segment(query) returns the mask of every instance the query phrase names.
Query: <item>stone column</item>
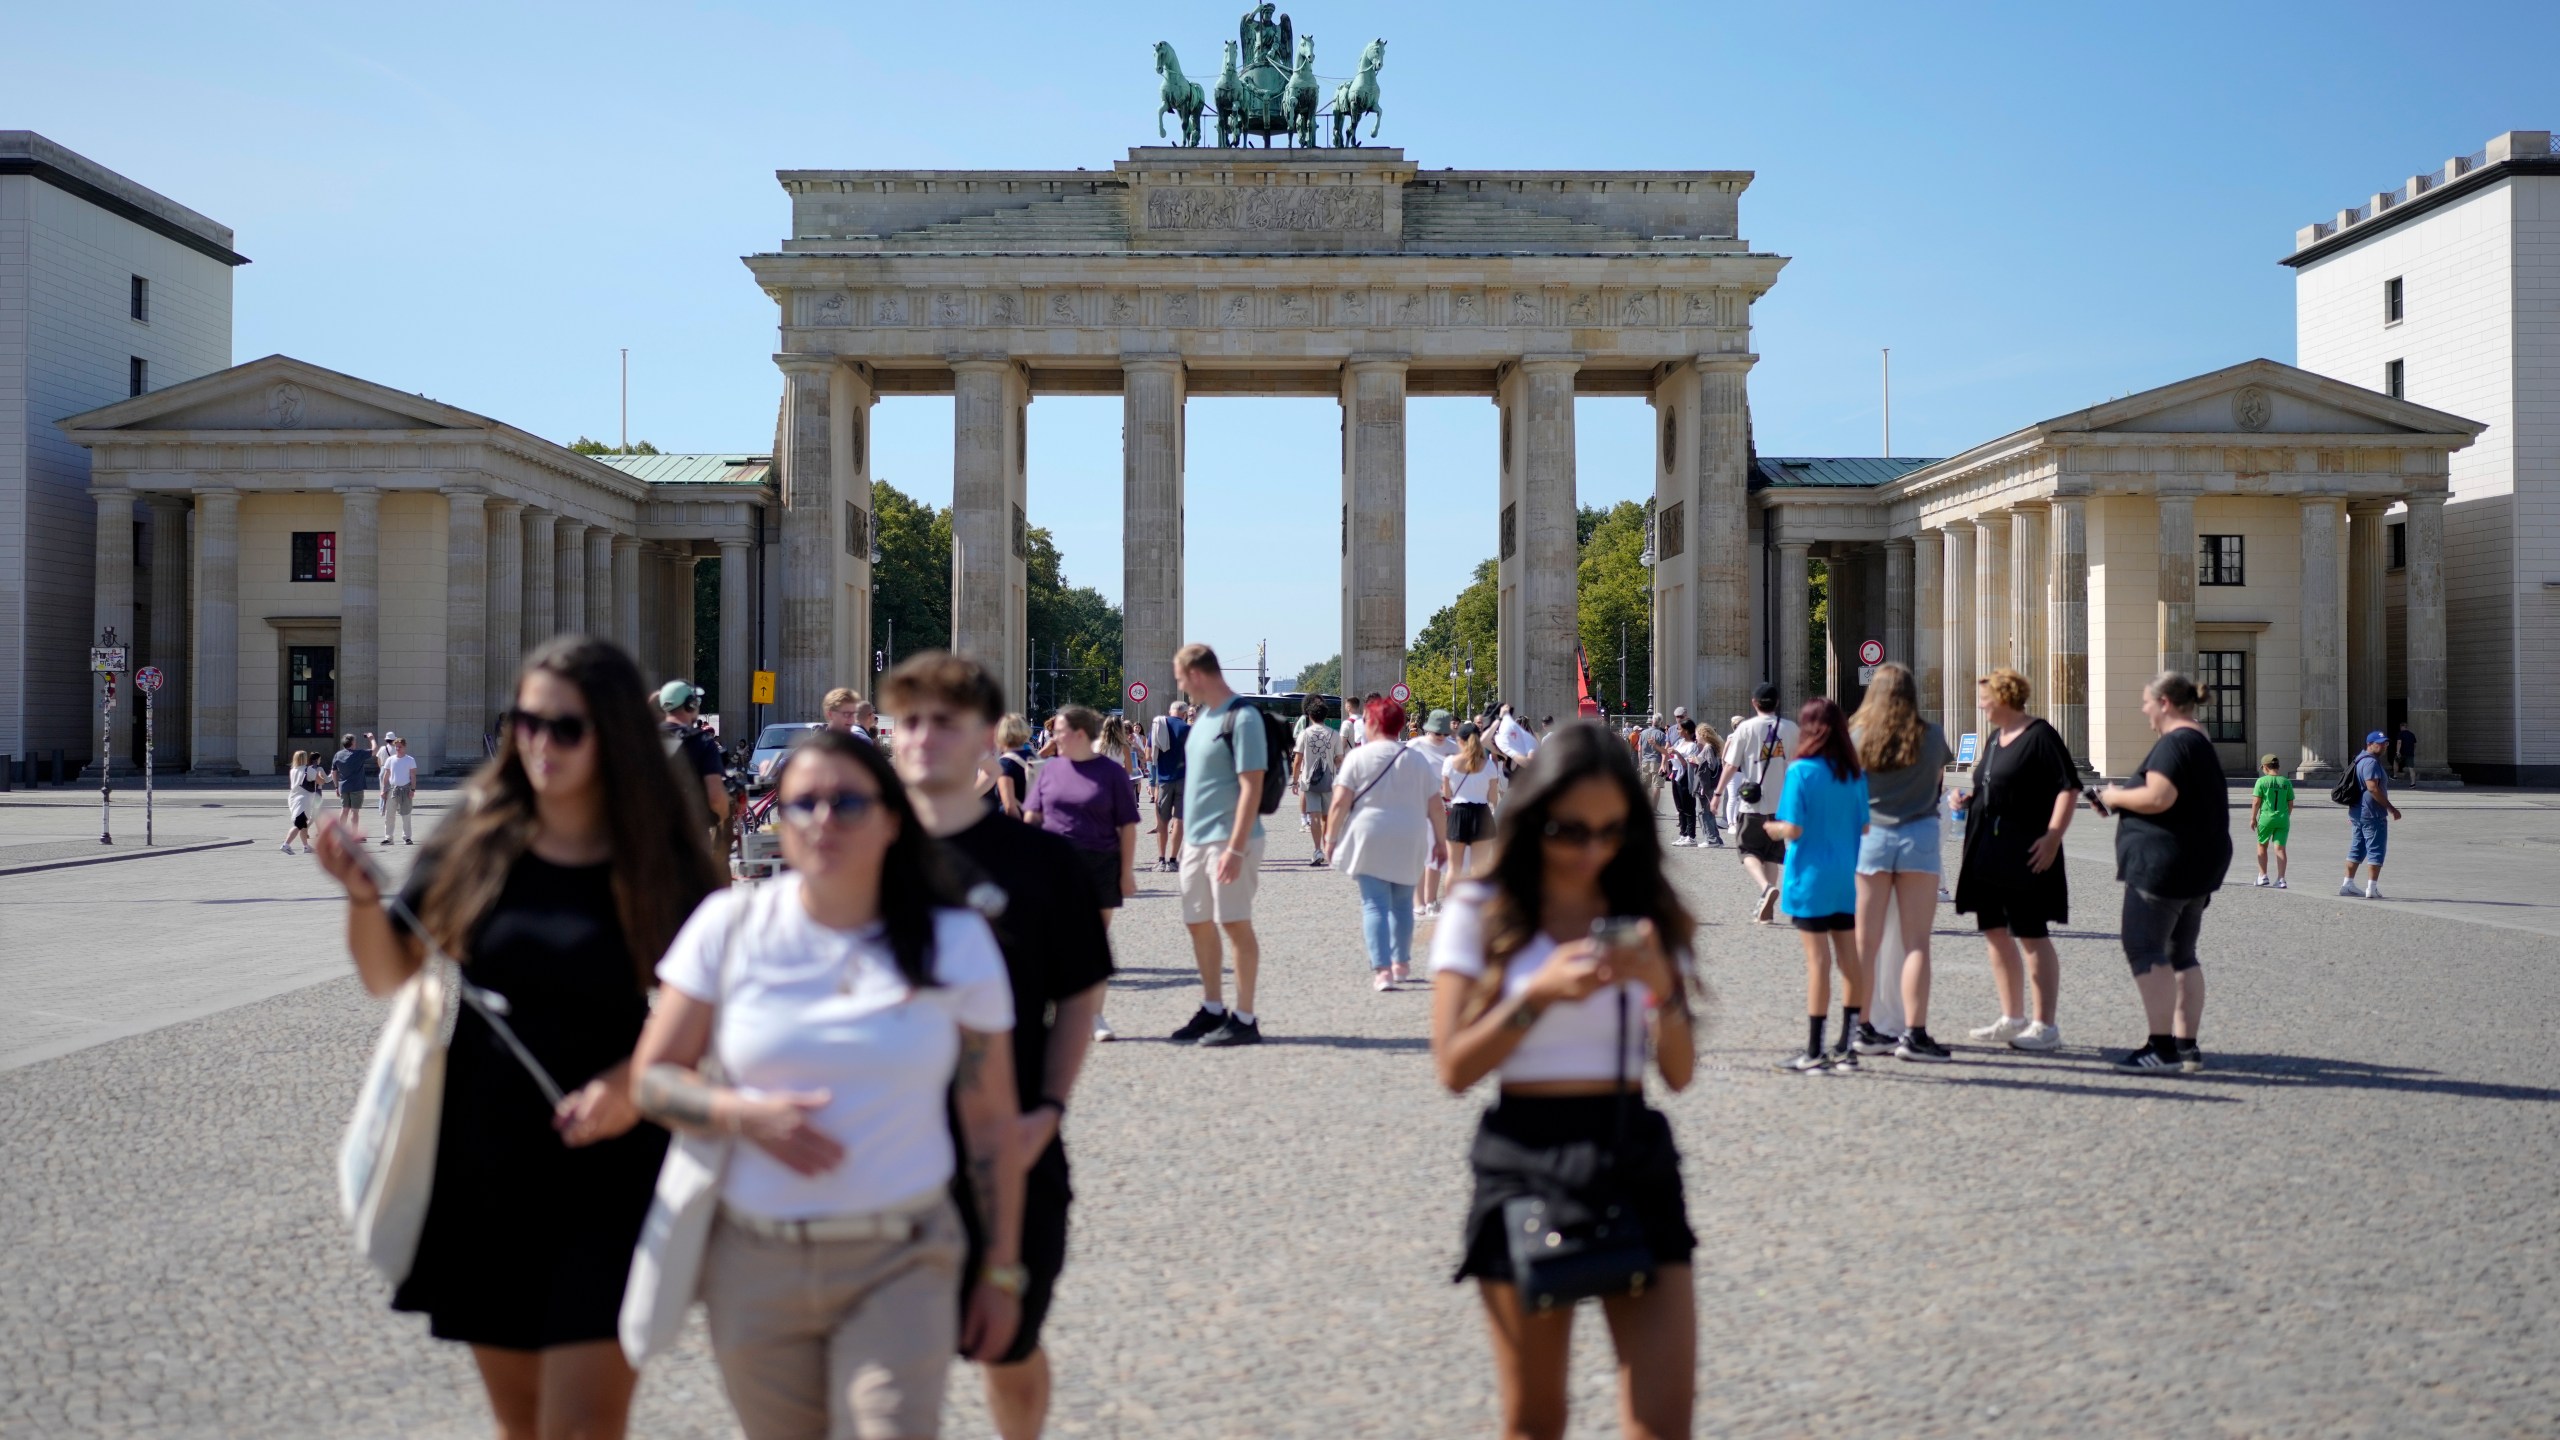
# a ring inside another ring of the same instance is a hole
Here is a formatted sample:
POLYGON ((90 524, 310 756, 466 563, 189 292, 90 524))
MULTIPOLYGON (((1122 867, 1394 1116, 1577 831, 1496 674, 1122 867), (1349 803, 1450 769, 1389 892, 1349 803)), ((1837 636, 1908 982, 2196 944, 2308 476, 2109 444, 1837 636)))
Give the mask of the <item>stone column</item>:
POLYGON ((441 775, 468 775, 482 759, 481 741, 493 714, 485 705, 489 689, 487 673, 488 519, 483 491, 450 488, 443 493, 448 509, 445 680, 446 703, 441 744, 432 763, 441 775))
POLYGON ((1907 538, 1888 539, 1883 546, 1885 568, 1884 591, 1885 611, 1884 640, 1887 660, 1915 669, 1915 649, 1914 542, 1907 538))
POLYGON ((1145 703, 1128 707, 1141 732, 1174 698, 1171 657, 1183 643, 1186 374, 1178 356, 1123 356, 1124 400, 1123 679, 1144 682, 1149 690, 1145 703))
POLYGON ((1827 562, 1827 617, 1824 653, 1815 659, 1823 673, 1820 693, 1830 695, 1847 710, 1855 710, 1858 694, 1858 647, 1867 636, 1864 629, 1869 597, 1864 550, 1835 541, 1830 544, 1827 562))
POLYGON ((1700 356, 1695 363, 1700 372, 1696 507, 1686 526, 1685 542, 1695 555, 1692 612, 1697 656, 1693 696, 1660 699, 1665 714, 1685 698, 1699 717, 1751 714, 1753 616, 1747 491, 1750 436, 1746 379, 1757 357, 1747 352, 1700 356))
POLYGON ((1810 547, 1803 542, 1781 542, 1776 545, 1777 561, 1776 587, 1777 665, 1774 681, 1778 691, 1779 715, 1790 718, 1815 684, 1811 671, 1809 649, 1810 604, 1808 560, 1810 547))
MULTIPOLYGON (((2004 511, 1992 511, 1975 516, 1974 642, 1977 679, 1995 669, 2012 666, 2009 603, 2009 514, 2004 511)), ((2045 697, 2033 696, 2030 707, 2040 712, 2045 697)))
POLYGON ((2195 572, 2198 545, 2194 517, 2194 497, 2189 494, 2165 493, 2158 496, 2157 619, 2157 668, 2193 676, 2197 666, 2194 618, 2195 572))
MULTIPOLYGON (((128 648, 128 668, 117 681, 118 705, 111 741, 115 754, 93 759, 81 778, 95 779, 100 761, 108 762, 112 775, 134 774, 136 767, 129 751, 131 691, 132 670, 139 666, 135 622, 134 494, 121 485, 92 485, 96 514, 94 534, 93 622, 84 646, 99 644, 104 631, 113 628, 117 644, 128 648)), ((81 691, 88 733, 95 737, 98 711, 97 682, 93 676, 81 691)))
POLYGON ((2384 582, 2386 501, 2360 501, 2348 506, 2347 725, 2350 740, 2374 729, 2388 729, 2388 660, 2384 582))
POLYGON ((523 594, 521 610, 523 652, 529 654, 557 632, 556 616, 555 529, 558 518, 556 512, 528 506, 523 516, 523 594))
POLYGON ((337 661, 337 703, 341 733, 400 728, 380 712, 380 660, 379 510, 381 494, 377 488, 357 486, 341 491, 342 515, 337 541, 337 579, 340 609, 340 637, 337 661))
POLYGON ((554 535, 554 605, 555 627, 559 633, 575 633, 584 630, 586 611, 586 525, 563 517, 556 525, 554 535))
POLYGON ((165 682, 152 703, 171 712, 169 723, 155 726, 159 733, 155 766, 174 773, 183 768, 189 699, 187 602, 188 598, 188 502, 183 495, 155 494, 148 498, 152 519, 152 617, 146 662, 162 670, 165 682))
POLYGON ((524 579, 523 572, 524 538, 522 502, 492 497, 487 504, 486 710, 491 716, 514 706, 516 679, 524 652, 522 626, 524 579))
POLYGON ((611 598, 612 610, 611 633, 615 642, 638 661, 645 653, 642 644, 642 543, 636 536, 616 534, 611 537, 611 598))
POLYGON ((2051 504, 2047 692, 2052 699, 2046 713, 2070 752, 2086 772, 2093 768, 2090 754, 2088 564, 2085 497, 2057 497, 2051 504))
POLYGON ((1520 592, 1522 688, 1513 699, 1523 720, 1533 724, 1544 717, 1570 718, 1577 714, 1578 566, 1574 383, 1579 357, 1531 356, 1520 362, 1519 436, 1522 453, 1517 541, 1523 558, 1520 592))
MULTIPOLYGON (((789 721, 818 720, 824 694, 833 684, 835 600, 834 591, 834 431, 831 381, 838 364, 830 357, 790 355, 777 360, 785 375, 785 453, 781 456, 783 480, 781 531, 780 628, 777 658, 777 719, 789 721)), ((655 609, 644 606, 639 653, 652 657, 655 609)))
POLYGON ((1911 664, 1920 712, 1925 719, 1938 719, 1943 706, 1946 626, 1944 608, 1945 541, 1942 532, 1922 529, 1914 538, 1911 553, 1912 591, 1909 609, 1912 619, 1911 664))
POLYGON ((239 491, 224 488, 198 490, 194 564, 195 694, 190 773, 213 776, 245 775, 238 756, 239 630, 239 491))
POLYGON ((1406 361, 1401 357, 1356 357, 1345 366, 1340 381, 1343 462, 1342 615, 1343 696, 1387 693, 1405 674, 1406 526, 1406 361))
POLYGON ((731 744, 746 733, 752 712, 750 699, 752 659, 751 640, 752 605, 750 594, 752 544, 744 540, 719 541, 720 587, 718 693, 722 738, 731 744))
POLYGON ((1941 723, 1953 747, 1957 736, 1974 728, 1976 709, 1976 684, 1981 674, 1976 652, 1976 526, 1969 520, 1954 520, 1943 529, 1942 624, 1944 647, 1941 723))
POLYGON ((955 463, 953 495, 952 648, 990 668, 1004 687, 1008 709, 1022 709, 1026 689, 1025 576, 1013 501, 1022 383, 1018 369, 1009 359, 980 357, 955 361, 955 463))
POLYGON ((2046 540, 2047 514, 2041 504, 2012 507, 2007 596, 2009 607, 2011 665, 2029 680, 2034 696, 2034 712, 2048 717, 2059 698, 2048 687, 2046 671, 2046 640, 2048 561, 2046 540))
POLYGON ((637 638, 632 652, 645 684, 653 688, 663 682, 666 650, 662 555, 658 547, 643 542, 637 557, 637 638))
POLYGON ((680 550, 668 557, 666 581, 669 616, 667 630, 670 653, 667 677, 685 679, 698 685, 696 661, 697 656, 694 613, 695 556, 680 550))
POLYGON ((604 527, 588 527, 585 532, 583 626, 586 633, 599 638, 610 639, 614 636, 613 555, 613 533, 604 527))
POLYGON ((2351 754, 2346 744, 2343 675, 2345 652, 2342 618, 2345 607, 2340 561, 2343 502, 2332 496, 2311 496, 2301 499, 2300 660, 2300 709, 2301 757, 2296 771, 2297 779, 2326 785, 2335 781, 2351 754))
POLYGON ((2415 769, 2420 780, 2451 781, 2457 778, 2449 762, 2449 724, 2445 594, 2442 563, 2444 493, 2415 493, 2407 498, 2405 588, 2405 650, 2408 725, 2417 737, 2415 769))

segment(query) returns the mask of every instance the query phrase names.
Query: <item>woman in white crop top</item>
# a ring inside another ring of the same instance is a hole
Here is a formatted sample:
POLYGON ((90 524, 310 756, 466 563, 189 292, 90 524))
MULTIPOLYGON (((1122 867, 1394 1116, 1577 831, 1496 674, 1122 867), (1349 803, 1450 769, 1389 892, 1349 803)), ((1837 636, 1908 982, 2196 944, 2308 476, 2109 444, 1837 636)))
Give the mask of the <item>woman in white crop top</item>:
POLYGON ((1529 1312, 1521 1300, 1502 1208, 1510 1200, 1533 1197, 1562 1212, 1632 1212, 1654 1265, 1642 1288, 1602 1298, 1626 1386, 1621 1410, 1630 1436, 1691 1433, 1696 1322, 1690 1259, 1694 1250, 1668 1121, 1641 1100, 1648 1055, 1667 1087, 1683 1089, 1694 1073, 1689 945, 1693 924, 1668 883, 1641 782, 1626 748, 1596 724, 1580 721, 1554 730, 1516 776, 1476 882, 1461 886, 1445 905, 1433 946, 1433 1053, 1439 1078, 1455 1093, 1498 1074, 1499 1097, 1482 1118, 1471 1158, 1475 1184, 1458 1278, 1479 1282, 1500 1375, 1506 1434, 1564 1433, 1572 1307, 1529 1312), (1600 921, 1630 936, 1612 945, 1593 933, 1600 921), (1602 1164, 1581 1162, 1596 1147, 1602 1164))

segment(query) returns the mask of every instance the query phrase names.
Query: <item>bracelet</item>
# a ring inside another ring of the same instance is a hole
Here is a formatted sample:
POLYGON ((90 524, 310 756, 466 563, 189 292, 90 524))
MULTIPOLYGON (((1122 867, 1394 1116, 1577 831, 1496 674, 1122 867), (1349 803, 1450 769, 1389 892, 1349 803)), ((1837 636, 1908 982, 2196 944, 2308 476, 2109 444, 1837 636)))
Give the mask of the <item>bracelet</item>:
POLYGON ((1033 1111, 1045 1108, 1054 1110, 1062 1121, 1067 1111, 1067 1106, 1064 1100, 1054 1096, 1044 1096, 1031 1107, 1033 1111))
POLYGON ((1029 1278, 1027 1268, 1020 1264, 1001 1265, 991 1263, 981 1266, 980 1277, 983 1282, 993 1288, 1018 1298, 1024 1293, 1029 1278))
POLYGON ((1543 1006, 1525 1000, 1517 1005, 1505 1021, 1506 1027, 1524 1031, 1533 1027, 1542 1014, 1543 1006))

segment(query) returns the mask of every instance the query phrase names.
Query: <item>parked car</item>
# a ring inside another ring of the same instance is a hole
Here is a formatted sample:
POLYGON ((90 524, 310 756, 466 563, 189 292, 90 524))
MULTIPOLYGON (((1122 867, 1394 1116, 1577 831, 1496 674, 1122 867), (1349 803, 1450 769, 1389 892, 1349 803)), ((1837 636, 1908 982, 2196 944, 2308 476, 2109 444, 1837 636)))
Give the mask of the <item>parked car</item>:
POLYGON ((823 722, 769 724, 757 735, 749 763, 748 782, 751 789, 762 789, 771 786, 774 770, 789 747, 802 733, 823 728, 823 722))

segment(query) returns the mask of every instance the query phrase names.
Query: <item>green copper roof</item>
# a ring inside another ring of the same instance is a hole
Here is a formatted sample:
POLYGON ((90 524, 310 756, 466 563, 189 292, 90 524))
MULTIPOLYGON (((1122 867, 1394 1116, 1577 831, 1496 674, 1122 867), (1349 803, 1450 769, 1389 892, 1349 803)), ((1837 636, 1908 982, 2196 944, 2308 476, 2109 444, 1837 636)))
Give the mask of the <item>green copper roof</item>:
POLYGON ((1777 487, 1829 487, 1864 488, 1884 485, 1936 462, 1933 458, 1873 457, 1786 457, 1758 456, 1750 487, 1754 489, 1777 487))
POLYGON ((591 458, 617 468, 648 484, 762 484, 768 479, 773 469, 770 456, 730 454, 663 454, 655 455, 598 455, 591 458))

